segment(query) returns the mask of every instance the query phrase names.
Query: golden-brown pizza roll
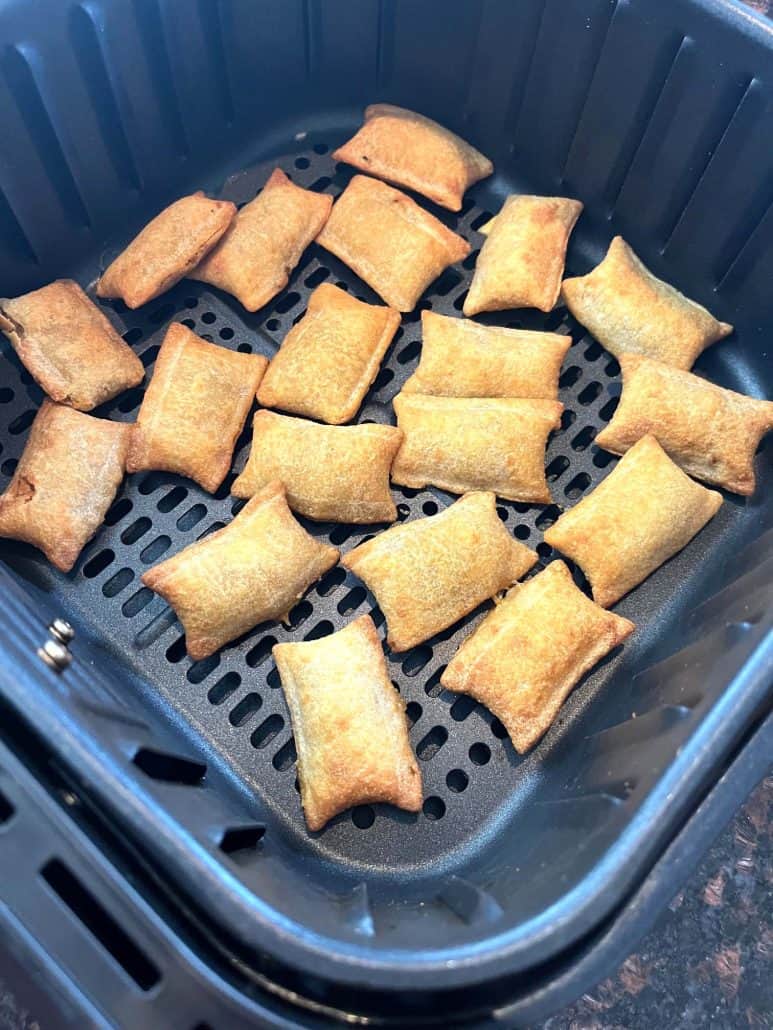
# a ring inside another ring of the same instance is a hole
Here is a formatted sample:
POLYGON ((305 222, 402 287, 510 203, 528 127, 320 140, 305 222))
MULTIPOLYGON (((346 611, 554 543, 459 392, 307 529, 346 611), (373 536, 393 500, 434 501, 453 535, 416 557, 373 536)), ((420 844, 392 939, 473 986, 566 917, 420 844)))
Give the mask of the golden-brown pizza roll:
POLYGON ((165 599, 175 610, 184 628, 188 653, 195 660, 203 659, 260 623, 272 619, 285 619, 291 609, 313 583, 337 562, 339 555, 337 549, 309 535, 294 518, 287 505, 283 486, 276 481, 257 493, 227 526, 198 541, 145 573, 142 582, 165 599))
POLYGON ((560 561, 553 561, 535 577, 510 589, 505 597, 463 643, 441 676, 441 684, 449 690, 470 695, 490 709, 505 727, 516 750, 522 754, 531 749, 551 726, 563 702, 582 676, 633 632, 635 624, 604 609, 585 596, 575 585, 566 565, 560 561))
POLYGON ((749 497, 755 490, 754 456, 762 436, 773 427, 773 402, 755 399, 717 386, 694 374, 636 354, 624 354, 619 358, 624 383, 620 403, 611 421, 596 437, 597 445, 621 455, 646 434, 653 434, 671 459, 692 476, 749 497))
POLYGON ((399 326, 400 316, 394 309, 363 303, 332 284, 323 283, 310 295, 306 314, 289 332, 271 363, 258 391, 258 400, 262 406, 274 407, 337 425, 351 420, 356 414, 379 369, 382 360, 399 326))
POLYGON ((587 496, 563 515, 544 534, 545 542, 565 554, 582 568, 590 583, 594 599, 605 608, 611 606, 685 546, 716 513, 722 503, 721 495, 694 482, 671 460, 653 436, 647 435, 634 444, 608 476, 587 496))
POLYGON ((306 190, 294 184, 281 169, 276 168, 260 194, 239 210, 223 237, 190 274, 190 278, 208 283, 235 296, 248 311, 254 312, 266 304, 288 284, 290 274, 297 265, 303 253, 322 228, 329 215, 333 201, 332 196, 306 190))
POLYGON ((234 218, 236 207, 232 202, 209 199, 200 191, 175 201, 149 223, 103 273, 96 286, 97 296, 107 298, 121 298, 129 308, 135 309, 165 292, 187 275, 217 243, 234 218))
POLYGON ((555 305, 559 296, 568 240, 583 207, 582 203, 568 198, 516 195, 509 197, 495 219, 478 257, 472 282, 463 307, 464 315, 471 316, 481 312, 530 307, 549 312, 555 305))
POLYGON ((389 678, 381 643, 370 615, 364 615, 327 637, 307 642, 275 644, 273 652, 291 717, 298 756, 297 769, 304 812, 309 830, 320 830, 334 815, 359 804, 385 802, 416 813, 422 806, 422 778, 409 743, 404 704, 389 678))
POLYGON ((232 493, 237 497, 250 497, 274 479, 285 485, 289 507, 310 519, 350 523, 394 522, 398 514, 389 489, 389 470, 402 438, 401 431, 391 426, 376 424, 349 426, 327 426, 262 410, 254 416, 252 446, 246 466, 233 484, 232 493))
POLYGON ((462 493, 473 490, 489 490, 506 499, 539 504, 552 503, 545 473, 545 449, 549 433, 560 426, 563 405, 556 401, 503 398, 470 399, 399 394, 393 401, 399 427, 405 435, 393 464, 391 477, 395 483, 414 488, 433 485, 453 493, 462 493))
POLYGON ((467 242, 401 192, 377 180, 356 174, 338 199, 317 241, 351 268, 392 307, 404 312, 412 310, 427 287, 450 265, 465 258, 471 249, 467 242))
POLYGON ((465 141, 433 120, 409 110, 388 104, 372 104, 365 109, 364 123, 355 136, 331 154, 334 160, 345 162, 369 174, 413 190, 454 211, 460 211, 465 191, 476 182, 492 174, 493 163, 465 141))
POLYGON ((98 419, 45 399, 34 420, 26 445, 10 483, 0 498, 0 536, 24 541, 40 549, 54 566, 64 572, 71 570, 84 546, 98 530, 123 478, 131 425, 98 419))
POLYGON ((156 361, 154 373, 146 392, 132 433, 127 466, 129 473, 150 469, 177 473, 191 478, 212 493, 220 486, 230 467, 234 446, 243 427, 268 361, 264 356, 235 352, 202 340, 180 323, 172 323, 165 336, 156 361))
POLYGON ((107 318, 73 280, 59 280, 15 299, 0 299, 0 328, 8 338, 25 367, 50 398, 83 411, 88 411, 141 382, 144 376, 143 364, 113 327, 107 318))
POLYGON ((561 365, 572 341, 568 336, 551 333, 502 328, 437 314, 431 311, 422 311, 422 346, 419 364, 414 374, 404 383, 403 394, 419 394, 452 397, 509 397, 556 400, 558 395, 558 381, 561 365))
POLYGON ((617 357, 626 352, 640 353, 688 371, 704 349, 733 332, 732 325, 717 321, 706 309, 651 273, 622 238, 618 236, 612 240, 605 259, 586 276, 563 280, 562 296, 571 312, 605 348, 617 357))
POLYGON ((342 563, 364 581, 374 595, 387 621, 387 642, 392 651, 405 651, 452 625, 479 605, 521 578, 537 562, 537 555, 511 536, 497 515, 494 493, 477 492, 465 495, 440 514, 392 527, 343 556, 342 563))

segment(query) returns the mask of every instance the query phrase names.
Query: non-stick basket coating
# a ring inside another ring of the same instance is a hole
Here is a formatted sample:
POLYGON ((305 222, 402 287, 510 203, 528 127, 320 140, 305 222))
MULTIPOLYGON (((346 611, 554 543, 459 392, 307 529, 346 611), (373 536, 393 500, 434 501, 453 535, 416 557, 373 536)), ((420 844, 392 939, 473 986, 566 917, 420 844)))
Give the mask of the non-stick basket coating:
MULTIPOLYGON (((326 980, 383 988, 450 989, 516 972, 559 952, 604 918, 642 876, 766 702, 769 685, 771 466, 769 446, 758 458, 760 488, 749 501, 728 495, 719 515, 688 548, 619 605, 638 625, 636 637, 578 686, 546 739, 524 760, 515 755, 499 723, 481 708, 438 689, 442 667, 482 612, 406 655, 388 655, 390 673, 406 701, 427 792, 419 817, 376 806, 345 814, 319 835, 307 835, 299 808, 289 721, 269 652, 273 642, 321 635, 374 608, 373 598, 340 566, 325 577, 292 612, 289 628, 266 625, 214 658, 192 664, 173 614, 138 581, 142 570, 234 516, 229 478, 213 499, 187 480, 156 473, 131 477, 71 576, 59 576, 31 549, 3 541, 6 651, 0 686, 156 865, 170 887, 234 942, 326 980), (74 663, 57 686, 35 658, 43 610, 68 616, 78 629, 74 663)), ((725 4, 618 2, 445 3, 233 2, 137 3, 4 4, 0 112, 7 147, 0 185, 0 277, 7 296, 69 273, 87 286, 135 228, 163 203, 195 185, 242 203, 253 197, 277 163, 300 184, 338 194, 351 173, 329 154, 357 126, 364 103, 381 98, 421 109, 462 133, 494 159, 498 174, 470 191, 460 216, 434 212, 473 243, 474 253, 435 282, 418 307, 458 315, 481 238, 476 231, 512 190, 578 195, 587 207, 570 246, 568 273, 590 269, 616 231, 625 235, 649 266, 738 327, 738 334, 704 354, 696 368, 718 383, 761 396, 773 393, 768 337, 773 330, 772 44, 764 28, 725 4)), ((312 246, 284 292, 265 310, 249 316, 232 298, 187 281, 136 313, 114 303, 111 315, 149 370, 168 322, 179 319, 223 346, 271 355, 321 281, 337 282, 367 301, 376 296, 336 259, 312 246)), ((607 473, 615 461, 592 441, 614 409, 620 382, 616 361, 560 309, 554 313, 514 312, 482 321, 569 332, 574 340, 561 377, 564 423, 548 447, 548 477, 559 506, 571 505, 607 473)), ((0 487, 10 477, 42 395, 4 345, 0 399, 0 487)), ((357 420, 392 420, 390 401, 416 363, 420 347, 419 310, 407 316, 357 420)), ((560 509, 501 503, 500 515, 512 532, 550 560, 541 535, 560 509)), ((450 503, 441 491, 394 490, 402 519, 421 517, 450 503)), ((375 529, 308 524, 347 551, 375 529)), ((142 397, 142 389, 125 393, 98 413, 130 422, 142 397)), ((237 446, 235 469, 245 461, 248 435, 237 446)))

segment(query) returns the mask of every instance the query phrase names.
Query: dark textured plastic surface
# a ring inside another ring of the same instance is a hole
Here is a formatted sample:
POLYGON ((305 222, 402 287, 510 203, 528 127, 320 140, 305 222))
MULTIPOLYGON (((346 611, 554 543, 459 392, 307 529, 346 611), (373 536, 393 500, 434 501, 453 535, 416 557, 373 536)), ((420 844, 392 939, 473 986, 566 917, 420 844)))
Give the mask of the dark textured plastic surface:
MULTIPOLYGON (((270 656, 272 642, 326 633, 374 606, 357 580, 337 567, 293 610, 290 629, 270 624, 208 661, 190 663, 174 615, 137 581, 143 569, 231 518, 236 508, 225 487, 213 499, 189 481, 156 473, 131 477, 71 576, 59 576, 31 549, 0 541, 0 556, 37 604, 70 617, 79 629, 73 665, 61 682, 84 684, 90 707, 46 690, 49 674, 0 674, 0 687, 49 736, 182 896, 235 941, 325 977, 380 986, 453 987, 522 969, 557 953, 607 916, 652 864, 769 695, 771 448, 759 455, 760 490, 748 502, 732 496, 698 539, 617 607, 638 624, 636 637, 579 685, 544 742, 526 759, 517 758, 497 721, 479 707, 437 688, 443 666, 478 617, 405 655, 388 656, 390 673, 406 700, 428 799, 419 817, 376 806, 344 814, 319 835, 306 834, 297 793, 289 721, 270 656), (94 710, 93 695, 118 694, 147 730, 94 710), (192 753, 191 764, 157 757, 169 751, 192 753)), ((328 154, 357 125, 362 104, 377 97, 419 108, 461 131, 495 159, 498 175, 471 190, 461 216, 435 212, 479 247, 478 228, 511 190, 568 193, 587 205, 570 247, 568 272, 583 272, 599 259, 612 233, 622 231, 651 267, 737 325, 738 334, 704 354, 696 368, 718 382, 761 396, 773 392, 768 340, 772 332, 771 50, 763 28, 750 20, 743 34, 736 9, 721 4, 620 2, 441 4, 371 3, 143 3, 65 5, 33 32, 29 13, 49 5, 8 3, 0 11, 8 45, 1 62, 0 119, 13 143, 0 177, 0 280, 7 295, 69 273, 86 285, 152 211, 182 190, 202 186, 240 203, 252 198, 277 162, 300 184, 337 194, 349 176, 328 154)), ((319 281, 339 282, 367 301, 375 296, 335 258, 312 246, 284 292, 263 311, 249 316, 232 298, 187 281, 137 313, 114 304, 112 317, 150 371, 166 326, 176 318, 224 346, 272 354, 319 281)), ((482 321, 569 332, 574 340, 561 377, 564 424, 548 445, 548 472, 558 507, 572 504, 611 469, 613 458, 593 445, 594 432, 611 416, 620 386, 616 362, 562 312, 511 312, 482 321)), ((0 401, 0 487, 11 474, 41 395, 4 345, 0 401)), ((417 362, 420 335, 418 311, 406 317, 358 419, 390 420, 389 402, 417 362)), ((34 653, 35 620, 9 585, 5 610, 10 668, 34 653)), ((504 503, 499 508, 507 527, 549 559, 541 534, 559 510, 504 503)), ((458 315, 475 254, 432 286, 419 306, 458 315)), ((394 490, 402 519, 420 517, 450 503, 443 492, 394 490)), ((347 551, 377 529, 307 525, 347 551)), ((99 412, 131 421, 143 392, 135 389, 99 412)), ((249 433, 238 443, 235 469, 244 462, 249 433)))

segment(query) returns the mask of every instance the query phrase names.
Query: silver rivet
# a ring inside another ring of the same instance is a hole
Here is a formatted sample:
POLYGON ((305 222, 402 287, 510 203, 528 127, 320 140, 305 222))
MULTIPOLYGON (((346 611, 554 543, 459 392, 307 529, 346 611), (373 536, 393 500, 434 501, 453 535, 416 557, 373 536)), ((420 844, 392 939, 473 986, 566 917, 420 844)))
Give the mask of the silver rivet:
POLYGON ((57 672, 61 672, 69 665, 72 660, 72 656, 68 649, 58 641, 49 638, 45 643, 37 652, 38 656, 52 669, 57 672))
POLYGON ((56 640, 65 645, 70 643, 73 639, 75 635, 75 631, 71 624, 62 618, 56 617, 48 627, 49 631, 56 640))

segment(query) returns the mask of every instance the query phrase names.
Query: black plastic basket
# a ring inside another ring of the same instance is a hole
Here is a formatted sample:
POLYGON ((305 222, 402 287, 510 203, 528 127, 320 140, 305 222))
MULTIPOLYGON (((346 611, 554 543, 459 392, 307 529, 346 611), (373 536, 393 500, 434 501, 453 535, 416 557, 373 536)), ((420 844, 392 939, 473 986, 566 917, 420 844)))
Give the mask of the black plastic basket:
MULTIPOLYGON (((173 613, 138 582, 142 570, 233 516, 228 480, 214 498, 178 476, 154 473, 128 478, 100 531, 69 576, 58 575, 33 549, 0 541, 0 724, 18 757, 0 756, 0 790, 21 756, 35 763, 41 814, 64 798, 37 847, 0 850, 0 914, 16 919, 104 1017, 128 1026, 223 1024, 237 1019, 322 1023, 342 1013, 379 1020, 520 1022, 569 1000, 624 952, 718 825, 769 762, 773 633, 773 482, 770 445, 758 456, 760 487, 748 501, 731 495, 700 537, 618 606, 639 628, 633 639, 578 686, 538 749, 520 759, 488 712, 438 688, 441 669, 480 614, 406 655, 388 655, 389 672, 406 700, 427 797, 419 816, 369 805, 340 816, 321 834, 306 833, 297 796, 291 728, 269 651, 274 642, 320 635, 375 607, 371 595, 338 566, 292 612, 290 627, 263 626, 217 656, 192 664, 173 613), (36 656, 55 615, 76 626, 72 665, 59 677, 36 656), (28 922, 33 883, 41 896, 34 927, 28 922)), ((244 203, 278 164, 299 183, 337 195, 351 176, 329 154, 358 125, 364 104, 379 98, 421 110, 464 135, 494 160, 497 175, 470 190, 461 214, 434 212, 473 243, 474 253, 434 283, 419 306, 458 315, 481 238, 476 231, 511 191, 579 196, 587 207, 569 248, 568 271, 581 274, 599 260, 612 234, 623 233, 649 267, 738 327, 735 335, 702 355, 697 369, 719 383, 760 396, 773 394, 773 85, 773 32, 735 3, 699 0, 488 0, 480 3, 419 0, 152 0, 53 2, 0 2, 0 292, 10 296, 67 274, 87 286, 131 233, 166 202, 196 186, 244 203)), ((228 296, 187 281, 142 310, 107 309, 150 372, 167 323, 177 319, 226 347, 272 354, 320 281, 338 282, 367 301, 376 296, 332 256, 311 246, 284 293, 254 316, 228 296)), ((564 423, 548 447, 548 475, 560 504, 571 504, 604 477, 615 460, 592 442, 616 404, 621 380, 616 362, 563 311, 509 313, 507 324, 571 333, 573 340, 561 377, 564 423)), ((0 488, 11 475, 42 394, 3 344, 0 390, 0 488)), ((418 311, 406 317, 358 419, 391 420, 391 399, 416 364, 420 343, 418 311)), ((510 530, 550 559, 541 535, 559 511, 503 502, 499 513, 510 530)), ((401 519, 432 513, 450 502, 441 491, 396 490, 401 519)), ((370 533, 369 528, 307 524, 346 551, 370 533)), ((128 392, 97 413, 130 422, 141 401, 142 389, 128 392)), ((0 827, 0 843, 30 829, 18 812, 0 827)), ((237 445, 236 469, 245 459, 247 436, 237 445)))

